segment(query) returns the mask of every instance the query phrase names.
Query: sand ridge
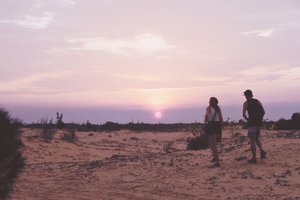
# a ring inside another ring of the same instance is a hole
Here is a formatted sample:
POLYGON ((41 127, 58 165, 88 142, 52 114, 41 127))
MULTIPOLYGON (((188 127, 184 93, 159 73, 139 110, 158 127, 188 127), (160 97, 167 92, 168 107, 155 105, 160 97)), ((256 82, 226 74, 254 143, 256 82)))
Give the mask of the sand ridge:
POLYGON ((26 199, 30 200, 41 199, 50 200, 59 199, 64 200, 87 199, 136 200, 140 199, 147 200, 165 199, 169 200, 230 199, 300 199, 300 131, 285 131, 263 130, 262 141, 268 153, 265 160, 258 159, 258 164, 248 164, 247 159, 250 155, 250 149, 246 135, 246 130, 239 129, 235 130, 227 129, 223 131, 223 141, 219 146, 221 162, 221 167, 214 169, 209 168, 211 156, 210 149, 194 151, 186 149, 186 139, 191 136, 191 132, 175 132, 171 133, 159 132, 133 132, 126 130, 114 132, 76 132, 78 140, 72 144, 60 139, 61 130, 57 131, 53 140, 49 142, 43 141, 39 136, 41 129, 23 129, 22 140, 24 144, 23 153, 26 159, 25 167, 16 180, 10 199, 26 199))

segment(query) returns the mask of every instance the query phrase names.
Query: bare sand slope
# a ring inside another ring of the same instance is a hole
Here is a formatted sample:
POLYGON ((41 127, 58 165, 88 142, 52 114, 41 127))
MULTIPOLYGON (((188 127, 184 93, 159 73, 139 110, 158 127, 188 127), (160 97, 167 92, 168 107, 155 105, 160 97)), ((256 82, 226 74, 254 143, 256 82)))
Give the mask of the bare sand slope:
POLYGON ((258 159, 258 164, 248 164, 246 156, 251 156, 245 130, 225 130, 223 141, 220 146, 221 168, 209 168, 211 156, 210 150, 202 150, 196 151, 186 150, 186 138, 192 135, 187 132, 165 133, 142 132, 138 133, 127 131, 123 131, 108 133, 77 132, 78 140, 74 143, 69 143, 60 139, 61 132, 57 132, 54 139, 50 142, 44 142, 39 136, 39 129, 25 129, 22 135, 22 139, 25 145, 23 152, 26 159, 26 164, 24 169, 16 180, 10 199, 34 200, 38 199, 49 200, 75 200, 84 199, 95 200, 99 199, 112 200, 155 200, 159 199, 168 200, 229 199, 300 199, 300 131, 263 131, 262 140, 268 153, 265 160, 258 159))

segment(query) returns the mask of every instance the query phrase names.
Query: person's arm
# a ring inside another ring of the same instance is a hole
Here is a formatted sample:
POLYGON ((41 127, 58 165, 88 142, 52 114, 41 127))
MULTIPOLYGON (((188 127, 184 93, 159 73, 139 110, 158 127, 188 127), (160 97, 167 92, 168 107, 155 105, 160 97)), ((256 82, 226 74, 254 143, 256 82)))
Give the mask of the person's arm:
POLYGON ((258 102, 261 108, 261 114, 260 119, 262 123, 265 113, 265 111, 263 106, 259 100, 258 102))
POLYGON ((220 109, 219 118, 220 122, 223 123, 223 119, 222 112, 220 109))
POLYGON ((265 114, 265 111, 263 106, 261 102, 259 101, 258 101, 262 109, 262 119, 265 114))
POLYGON ((243 114, 244 120, 245 118, 248 122, 247 109, 247 105, 248 105, 246 101, 243 105, 243 114))
POLYGON ((210 111, 210 107, 207 107, 206 110, 205 116, 205 120, 203 121, 208 122, 208 115, 210 111))

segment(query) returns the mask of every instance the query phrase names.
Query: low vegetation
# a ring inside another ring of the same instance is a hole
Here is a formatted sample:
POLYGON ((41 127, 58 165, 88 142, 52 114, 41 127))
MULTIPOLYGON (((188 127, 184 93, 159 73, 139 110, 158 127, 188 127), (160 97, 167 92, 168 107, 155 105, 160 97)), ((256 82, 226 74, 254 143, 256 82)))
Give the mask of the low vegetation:
POLYGON ((56 121, 56 125, 58 129, 60 129, 64 128, 64 123, 62 119, 63 118, 63 114, 61 113, 60 115, 57 111, 56 121))
POLYGON ((19 137, 21 124, 23 123, 16 119, 12 119, 7 111, 1 108, 0 109, 0 199, 5 199, 7 198, 12 187, 13 181, 24 164, 24 160, 19 150, 23 146, 19 137))
POLYGON ((203 131, 203 126, 196 126, 198 127, 194 127, 191 131, 193 135, 192 137, 188 137, 186 142, 188 151, 189 150, 194 150, 207 149, 209 146, 208 142, 208 138, 207 134, 203 131))
POLYGON ((74 129, 67 129, 66 131, 65 129, 61 137, 62 141, 63 140, 71 143, 76 141, 77 139, 76 134, 76 130, 74 129))
MULTIPOLYGON (((157 123, 153 124, 140 122, 136 123, 132 122, 126 124, 122 124, 114 122, 109 121, 103 124, 91 124, 88 119, 85 123, 80 124, 72 123, 64 123, 62 119, 64 114, 56 112, 56 123, 52 123, 52 119, 47 121, 47 129, 56 129, 54 128, 63 129, 74 129, 78 131, 88 132, 91 131, 96 132, 100 132, 107 131, 105 132, 117 131, 126 129, 127 130, 138 132, 144 131, 159 132, 169 132, 184 131, 188 131, 203 124, 199 122, 189 123, 174 123, 170 124, 162 123, 157 123)), ((272 121, 267 119, 263 121, 263 128, 268 129, 282 130, 295 129, 300 129, 300 113, 294 113, 290 119, 281 119, 277 121, 272 121)), ((238 121, 232 121, 228 118, 224 123, 224 127, 231 127, 233 130, 236 126, 246 128, 246 122, 242 119, 238 121)), ((41 121, 36 123, 26 124, 25 127, 32 128, 41 128, 45 129, 45 124, 42 119, 41 121)))
POLYGON ((44 141, 48 142, 53 139, 54 133, 53 124, 52 126, 52 121, 47 119, 48 118, 42 118, 40 121, 42 130, 41 133, 41 137, 44 141))
MULTIPOLYGON (((112 122, 107 122, 103 124, 91 124, 88 120, 87 123, 80 124, 72 123, 65 123, 64 125, 64 129, 74 129, 78 131, 87 132, 101 132, 105 131, 108 132, 124 130, 124 129, 137 132, 147 131, 156 132, 170 132, 183 131, 187 131, 191 129, 191 127, 197 126, 198 122, 192 123, 179 123, 167 124, 159 123, 155 124, 143 123, 136 123, 130 122, 132 123, 123 124, 112 122)), ((24 125, 24 127, 31 128, 44 128, 45 126, 46 125, 40 122, 36 122, 38 123, 33 123, 24 125)), ((47 128, 55 129, 57 125, 49 123, 48 121, 47 128)))
POLYGON ((278 120, 275 124, 275 129, 284 130, 296 129, 300 129, 300 113, 294 113, 291 118, 292 119, 283 119, 283 118, 278 120))

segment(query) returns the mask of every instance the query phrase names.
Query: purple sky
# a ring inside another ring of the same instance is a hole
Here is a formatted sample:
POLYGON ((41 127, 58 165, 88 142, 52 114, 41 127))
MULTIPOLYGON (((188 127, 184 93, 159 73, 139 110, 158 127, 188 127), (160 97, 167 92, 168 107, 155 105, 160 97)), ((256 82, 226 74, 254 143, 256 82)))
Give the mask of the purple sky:
MULTIPOLYGON (((224 108, 236 107, 232 111, 228 110, 228 116, 235 116, 239 107, 244 102, 243 91, 249 88, 253 90, 255 96, 268 105, 277 105, 276 110, 280 110, 283 116, 290 116, 290 110, 299 111, 300 93, 300 2, 296 0, 254 0, 248 1, 230 0, 226 1, 208 0, 38 0, 19 1, 15 0, 1 0, 0 15, 0 105, 9 108, 19 116, 28 116, 34 111, 21 108, 37 107, 46 109, 56 107, 61 109, 80 108, 82 113, 90 108, 109 110, 138 110, 147 113, 152 117, 147 118, 147 114, 141 116, 139 120, 150 121, 156 112, 161 112, 161 118, 156 120, 167 121, 176 117, 175 111, 184 108, 194 108, 200 110, 207 105, 209 97, 216 96, 224 108), (285 110, 285 104, 294 107, 285 110)), ((114 119, 121 121, 130 120, 134 115, 119 114, 114 118, 104 111, 103 121, 114 119)), ((177 119, 183 121, 193 120, 197 115, 192 116, 184 115, 177 119)), ((69 114, 69 121, 77 119, 75 115, 69 114)), ((269 118, 278 118, 277 114, 271 112, 269 118)), ((91 111, 90 114, 96 117, 95 113, 91 111)))

